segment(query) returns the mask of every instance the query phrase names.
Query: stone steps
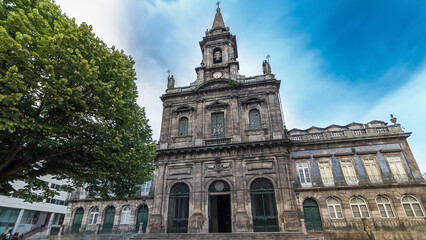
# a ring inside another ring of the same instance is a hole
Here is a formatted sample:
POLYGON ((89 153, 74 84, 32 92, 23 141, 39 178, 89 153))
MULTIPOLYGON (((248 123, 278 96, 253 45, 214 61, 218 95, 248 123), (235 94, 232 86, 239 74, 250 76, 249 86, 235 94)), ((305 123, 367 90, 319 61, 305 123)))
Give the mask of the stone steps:
POLYGON ((207 233, 197 233, 193 234, 189 233, 187 234, 177 233, 163 234, 165 233, 147 234, 137 234, 130 238, 130 240, 192 240, 245 240, 252 239, 273 240, 277 240, 286 239, 290 240, 309 239, 313 240, 318 239, 311 236, 300 233, 272 233, 267 233, 207 233))

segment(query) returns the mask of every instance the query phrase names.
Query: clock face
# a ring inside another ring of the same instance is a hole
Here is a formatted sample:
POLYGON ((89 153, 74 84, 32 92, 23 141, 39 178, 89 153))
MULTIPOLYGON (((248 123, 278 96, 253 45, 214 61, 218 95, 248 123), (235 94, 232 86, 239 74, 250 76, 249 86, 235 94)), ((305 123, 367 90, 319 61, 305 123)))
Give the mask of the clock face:
POLYGON ((220 72, 215 72, 213 75, 214 78, 218 78, 222 77, 222 73, 220 72))

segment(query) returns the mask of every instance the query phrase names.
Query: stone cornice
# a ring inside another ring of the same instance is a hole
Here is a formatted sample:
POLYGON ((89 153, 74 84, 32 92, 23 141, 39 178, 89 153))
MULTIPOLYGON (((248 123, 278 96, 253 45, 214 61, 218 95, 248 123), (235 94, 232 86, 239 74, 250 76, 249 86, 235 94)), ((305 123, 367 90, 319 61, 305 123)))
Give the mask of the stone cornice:
POLYGON ((204 152, 210 151, 214 151, 224 149, 231 149, 248 148, 264 146, 274 146, 281 145, 288 146, 289 141, 286 139, 282 139, 278 140, 274 140, 254 142, 234 143, 225 144, 219 145, 215 145, 199 146, 184 148, 162 149, 163 150, 158 149, 157 152, 158 153, 157 158, 162 155, 176 154, 181 153, 204 152))

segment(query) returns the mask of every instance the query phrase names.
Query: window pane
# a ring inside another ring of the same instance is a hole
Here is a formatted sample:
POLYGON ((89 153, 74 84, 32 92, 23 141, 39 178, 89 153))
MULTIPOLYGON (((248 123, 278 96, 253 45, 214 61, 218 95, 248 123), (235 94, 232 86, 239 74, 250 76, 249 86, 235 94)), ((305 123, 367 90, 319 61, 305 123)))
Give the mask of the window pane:
POLYGON ((224 137, 225 135, 224 115, 224 113, 214 113, 211 115, 212 119, 211 117, 212 125, 211 123, 212 131, 212 137, 224 137))
POLYGON ((383 205, 384 204, 379 204, 378 206, 380 214, 382 218, 386 218, 387 216, 385 209, 383 205))
POLYGON ((369 217, 369 214, 366 206, 364 205, 360 205, 361 211, 362 218, 363 217, 369 217))
POLYGON ((386 204, 385 206, 388 214, 388 217, 395 217, 394 213, 390 204, 386 204))
POLYGON ((351 205, 353 206, 351 206, 354 216, 354 218, 360 218, 361 217, 360 214, 358 207, 358 206, 351 205))
POLYGON ((410 204, 403 204, 404 209, 406 213, 407 217, 413 217, 414 215, 410 206, 410 204))
POLYGON ((336 218, 336 216, 333 206, 332 206, 327 207, 329 208, 330 218, 332 219, 336 218))
POLYGON ((343 218, 342 212, 340 206, 338 205, 339 206, 335 206, 338 219, 339 218, 343 218))
POLYGON ((254 129, 259 128, 261 127, 260 120, 260 114, 258 110, 254 109, 249 112, 249 116, 250 128, 254 129))
POLYGON ((423 215, 423 214, 419 204, 417 203, 413 204, 412 205, 412 206, 414 210, 416 217, 424 216, 423 215))
POLYGON ((188 134, 188 118, 184 117, 183 117, 179 119, 178 134, 180 136, 187 136, 188 134))

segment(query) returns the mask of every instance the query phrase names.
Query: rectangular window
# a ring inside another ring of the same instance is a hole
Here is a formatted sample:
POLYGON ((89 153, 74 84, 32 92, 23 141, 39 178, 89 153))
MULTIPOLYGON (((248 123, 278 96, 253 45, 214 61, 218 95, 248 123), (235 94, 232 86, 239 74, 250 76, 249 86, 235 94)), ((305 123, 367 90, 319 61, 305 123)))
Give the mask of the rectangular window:
POLYGON ((362 160, 364 160, 364 163, 365 167, 369 180, 372 182, 381 182, 381 176, 379 170, 377 166, 376 161, 374 158, 367 158, 362 160))
POLYGON ((35 211, 27 210, 25 210, 23 215, 22 217, 21 224, 31 224, 32 222, 33 216, 34 218, 35 211))
POLYGON ((225 136, 225 132, 224 113, 222 112, 220 113, 212 113, 211 116, 211 124, 212 138, 224 138, 225 136))
POLYGON ((149 182, 145 182, 141 187, 141 195, 148 195, 150 190, 151 182, 152 181, 147 181, 149 182))
POLYGON ((319 161, 318 164, 320 171, 321 176, 323 184, 326 186, 333 186, 334 184, 334 180, 332 172, 329 161, 319 161))
POLYGON ((352 161, 348 159, 345 159, 340 161, 342 169, 343 174, 348 185, 354 185, 358 184, 358 180, 353 166, 352 161))
POLYGON ((395 180, 400 181, 405 181, 407 180, 407 176, 403 167, 400 157, 387 157, 388 162, 392 173, 395 180))
POLYGON ((299 176, 301 185, 305 187, 309 187, 313 185, 312 184, 309 171, 308 164, 309 163, 297 163, 297 169, 299 176))

